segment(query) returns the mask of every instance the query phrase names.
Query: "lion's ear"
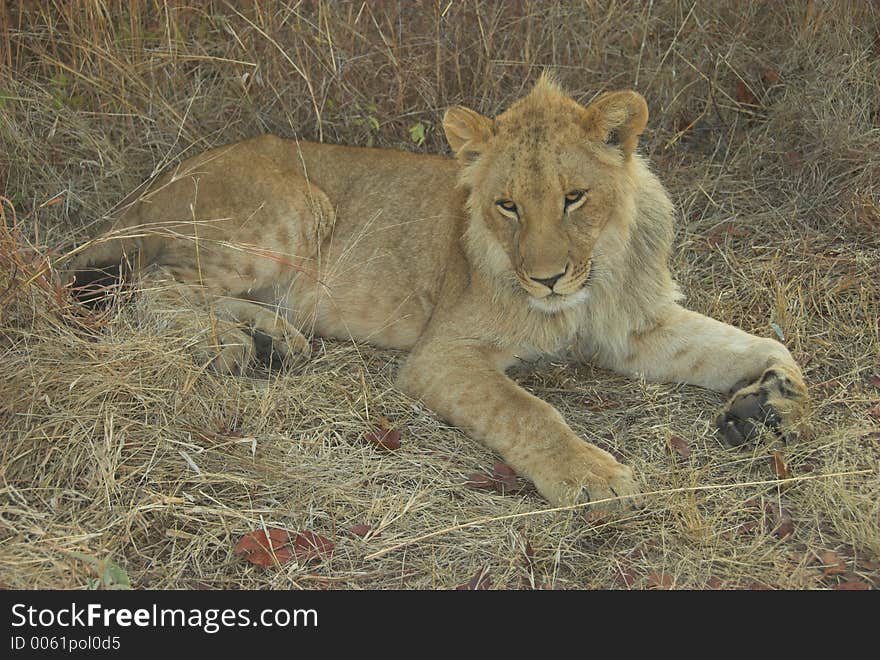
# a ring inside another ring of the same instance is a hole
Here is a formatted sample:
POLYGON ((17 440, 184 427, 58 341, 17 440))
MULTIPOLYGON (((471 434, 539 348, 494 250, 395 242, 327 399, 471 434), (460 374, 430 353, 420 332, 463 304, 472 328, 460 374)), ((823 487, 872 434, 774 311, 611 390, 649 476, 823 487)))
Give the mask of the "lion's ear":
POLYGON ((448 109, 443 118, 443 126, 446 137, 455 155, 465 163, 474 161, 480 154, 486 142, 492 134, 492 120, 481 115, 474 111, 462 106, 456 106, 448 109))
POLYGON ((587 107, 587 128, 592 137, 614 146, 619 146, 627 157, 635 149, 639 136, 645 129, 648 117, 648 108, 645 99, 636 91, 606 92, 587 107))

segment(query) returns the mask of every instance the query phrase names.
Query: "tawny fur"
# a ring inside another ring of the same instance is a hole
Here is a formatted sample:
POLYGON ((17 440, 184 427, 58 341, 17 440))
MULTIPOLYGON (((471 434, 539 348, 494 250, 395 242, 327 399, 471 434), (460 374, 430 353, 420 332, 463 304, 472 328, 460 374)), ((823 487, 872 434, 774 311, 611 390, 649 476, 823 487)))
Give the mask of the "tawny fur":
POLYGON ((579 354, 609 368, 650 380, 686 382, 725 392, 740 384, 719 424, 734 437, 748 436, 742 425, 763 421, 741 412, 753 398, 783 433, 798 430, 809 404, 801 372, 784 346, 684 309, 667 265, 672 238, 673 206, 661 183, 634 149, 648 119, 646 102, 635 91, 605 94, 585 108, 564 94, 551 79, 543 77, 529 94, 493 120, 461 107, 448 110, 443 126, 457 159, 287 140, 268 135, 207 151, 143 186, 124 202, 113 228, 74 257, 73 271, 116 262, 125 254, 135 260, 148 304, 170 294, 181 308, 181 328, 195 328, 195 354, 224 372, 239 373, 251 366, 257 338, 270 339, 276 353, 287 359, 308 352, 307 334, 341 338, 412 351, 398 374, 399 387, 498 452, 554 505, 602 500, 609 509, 634 500, 639 488, 630 469, 576 435, 554 408, 519 387, 503 373, 515 362, 577 345, 579 354), (499 201, 515 204, 515 211, 498 206, 499 201))

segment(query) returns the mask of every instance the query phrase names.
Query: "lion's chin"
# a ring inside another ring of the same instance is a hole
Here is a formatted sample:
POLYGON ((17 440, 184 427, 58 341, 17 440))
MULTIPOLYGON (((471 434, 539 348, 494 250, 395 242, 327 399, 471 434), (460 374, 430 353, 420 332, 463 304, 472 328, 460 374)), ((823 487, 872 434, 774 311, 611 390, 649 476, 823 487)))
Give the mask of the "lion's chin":
POLYGON ((589 289, 583 288, 569 295, 551 294, 543 298, 529 297, 529 303, 531 307, 546 313, 556 313, 573 308, 582 304, 589 298, 589 289))

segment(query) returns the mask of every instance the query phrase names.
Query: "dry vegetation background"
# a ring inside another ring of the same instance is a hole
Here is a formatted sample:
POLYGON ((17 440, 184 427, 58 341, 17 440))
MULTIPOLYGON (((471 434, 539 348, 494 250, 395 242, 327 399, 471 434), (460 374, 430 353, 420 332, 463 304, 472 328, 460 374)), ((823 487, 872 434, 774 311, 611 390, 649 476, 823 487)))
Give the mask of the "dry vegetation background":
POLYGON ((880 12, 873 2, 345 2, 91 2, 0 2, 0 260, 0 584, 18 588, 97 588, 128 582, 138 588, 450 588, 487 574, 493 588, 743 588, 877 587, 880 582, 880 423, 880 12), (722 448, 711 424, 724 397, 695 388, 635 382, 601 370, 554 361, 517 377, 525 387, 557 405, 576 429, 634 466, 650 494, 647 510, 589 522, 576 512, 539 513, 548 506, 529 486, 513 495, 466 487, 468 474, 491 471, 496 457, 391 387, 400 354, 316 339, 312 363, 297 372, 221 378, 191 363, 184 338, 164 336, 138 320, 136 292, 104 314, 78 312, 61 290, 51 265, 90 233, 123 195, 167 164, 210 147, 266 132, 314 140, 435 152, 447 150, 438 124, 444 107, 460 102, 492 115, 522 95, 545 67, 552 67, 575 97, 585 102, 605 89, 634 88, 646 96, 653 114, 642 147, 669 188, 680 211, 672 266, 691 307, 764 336, 780 335, 804 367, 815 397, 813 436, 785 446, 768 439, 739 451, 722 448), (333 554, 264 569, 233 554, 241 535, 264 526, 317 533, 335 543, 333 554), (383 416, 401 431, 401 448, 388 452, 362 440, 383 416), (774 484, 773 453, 794 480, 774 484), (350 532, 355 524, 374 529, 365 539, 350 532))

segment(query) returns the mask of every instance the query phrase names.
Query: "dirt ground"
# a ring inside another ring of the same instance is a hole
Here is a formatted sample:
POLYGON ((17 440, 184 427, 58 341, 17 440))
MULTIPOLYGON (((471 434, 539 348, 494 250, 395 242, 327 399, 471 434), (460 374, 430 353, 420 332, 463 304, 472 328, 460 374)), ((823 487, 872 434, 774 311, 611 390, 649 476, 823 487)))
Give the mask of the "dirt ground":
POLYGON ((472 582, 499 588, 878 588, 880 581, 880 14, 873 2, 408 2, 225 3, 133 2, 118 12, 102 2, 0 2, 0 586, 16 588, 252 588, 445 589, 472 582), (221 378, 191 361, 184 338, 169 336, 139 320, 136 291, 124 290, 107 312, 83 312, 63 292, 53 264, 94 232, 114 204, 146 178, 182 157, 262 132, 329 142, 448 153, 439 124, 445 106, 462 103, 491 116, 523 94, 545 68, 553 70, 575 98, 585 103, 602 90, 634 88, 647 98, 652 117, 641 145, 679 208, 672 269, 693 309, 785 343, 804 367, 814 398, 812 435, 786 445, 770 437, 741 449, 724 449, 712 424, 724 397, 694 387, 638 382, 595 368, 554 360, 515 375, 522 385, 557 406, 576 431, 633 465, 648 496, 645 510, 587 521, 581 512, 553 512, 528 483, 514 493, 469 487, 472 473, 491 473, 497 457, 392 388, 401 354, 316 338, 311 363, 295 371, 221 378), (314 532, 336 547, 263 568, 233 552, 242 535, 263 528, 314 532), (388 451, 363 439, 383 418, 400 431, 400 448, 388 451))

